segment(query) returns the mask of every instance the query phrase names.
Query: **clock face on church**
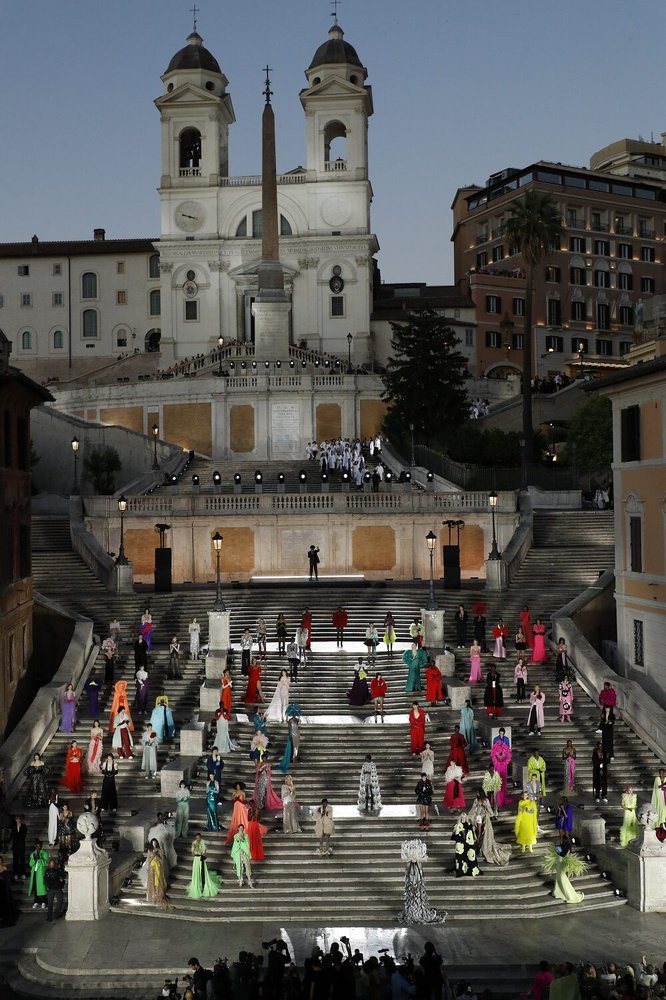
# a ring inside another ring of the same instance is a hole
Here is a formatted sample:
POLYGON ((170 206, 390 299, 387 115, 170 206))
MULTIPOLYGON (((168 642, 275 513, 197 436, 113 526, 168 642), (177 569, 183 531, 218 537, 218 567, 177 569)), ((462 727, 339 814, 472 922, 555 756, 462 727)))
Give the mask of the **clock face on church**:
POLYGON ((175 211, 175 222, 179 229, 186 232, 194 232, 202 227, 204 219, 204 212, 202 206, 198 203, 194 201, 185 201, 178 206, 175 211))

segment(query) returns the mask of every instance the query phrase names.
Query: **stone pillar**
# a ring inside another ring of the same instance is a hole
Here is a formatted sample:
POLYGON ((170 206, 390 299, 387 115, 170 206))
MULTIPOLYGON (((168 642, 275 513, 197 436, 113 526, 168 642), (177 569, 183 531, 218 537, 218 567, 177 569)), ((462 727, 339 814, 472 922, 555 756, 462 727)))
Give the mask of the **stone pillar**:
POLYGON ((439 650, 444 648, 444 619, 445 611, 440 609, 433 610, 421 609, 421 618, 424 628, 424 644, 428 651, 434 654, 434 651, 439 650))
POLYGON ((453 652, 447 652, 443 653, 440 653, 435 656, 435 661, 436 665, 440 670, 443 677, 455 677, 455 666, 456 668, 455 655, 453 652))
POLYGON ((129 562, 125 564, 115 564, 114 571, 114 585, 113 589, 116 594, 128 594, 134 592, 133 581, 133 564, 129 562))
MULTIPOLYGON (((627 866, 627 898, 630 905, 643 912, 666 912, 666 845, 659 843, 654 829, 644 826, 642 834, 637 841, 630 844, 624 852, 627 866)), ((652 822, 652 814, 648 813, 645 817, 641 815, 641 822, 652 822)))
POLYGON ((68 876, 68 906, 65 919, 73 921, 87 921, 98 920, 109 911, 109 869, 111 860, 109 854, 104 850, 99 848, 91 836, 99 826, 97 818, 89 813, 82 813, 77 822, 77 828, 84 836, 77 851, 70 856, 67 866, 68 876))
POLYGON ((207 678, 215 678, 219 681, 227 662, 227 656, 230 645, 230 611, 220 611, 213 609, 208 612, 209 626, 209 650, 205 663, 205 673, 207 678))
POLYGON ((503 559, 490 559, 485 561, 486 579, 486 589, 489 591, 498 592, 505 591, 508 587, 508 579, 507 566, 503 559))

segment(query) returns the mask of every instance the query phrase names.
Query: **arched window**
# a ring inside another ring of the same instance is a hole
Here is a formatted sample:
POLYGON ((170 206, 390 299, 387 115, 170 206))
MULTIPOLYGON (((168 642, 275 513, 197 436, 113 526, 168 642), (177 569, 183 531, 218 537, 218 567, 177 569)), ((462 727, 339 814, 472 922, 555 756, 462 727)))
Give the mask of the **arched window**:
POLYGON ((22 350, 28 351, 32 350, 32 332, 27 330, 22 332, 21 339, 21 346, 22 350))
POLYGON ((262 209, 253 211, 252 216, 252 234, 253 238, 261 238, 263 234, 263 222, 262 209))
MULTIPOLYGON (((252 238, 261 238, 263 234, 263 221, 262 210, 259 209, 252 212, 252 238)), ((281 213, 279 217, 280 236, 292 236, 292 229, 290 223, 281 213)), ((247 236, 247 221, 245 218, 237 228, 236 236, 247 236), (239 231, 243 229, 242 233, 239 231)))
POLYGON ((96 310, 92 309, 87 309, 83 311, 82 318, 82 334, 83 338, 97 338, 98 334, 98 315, 96 310))
POLYGON ((64 348, 64 336, 63 331, 59 330, 55 330, 53 334, 53 348, 58 350, 64 348))
POLYGON ((194 128, 188 128, 181 133, 180 140, 180 176, 196 176, 200 174, 201 158, 201 136, 199 131, 194 128))
POLYGON ((159 267, 159 254, 155 253, 150 256, 149 261, 149 278, 159 278, 160 274, 159 267))
POLYGON ((149 316, 160 316, 161 312, 161 294, 159 289, 155 289, 150 292, 149 301, 149 316))
POLYGON ((325 170, 334 172, 347 169, 347 128, 341 121, 332 121, 327 124, 324 130, 324 150, 325 170))
POLYGON ((292 229, 290 224, 288 220, 282 215, 280 215, 280 236, 292 236, 292 229))
POLYGON ((96 299, 98 296, 97 275, 93 272, 85 272, 82 276, 82 299, 96 299))
POLYGON ((235 235, 238 238, 243 238, 247 237, 247 217, 244 217, 240 222, 237 228, 235 235))

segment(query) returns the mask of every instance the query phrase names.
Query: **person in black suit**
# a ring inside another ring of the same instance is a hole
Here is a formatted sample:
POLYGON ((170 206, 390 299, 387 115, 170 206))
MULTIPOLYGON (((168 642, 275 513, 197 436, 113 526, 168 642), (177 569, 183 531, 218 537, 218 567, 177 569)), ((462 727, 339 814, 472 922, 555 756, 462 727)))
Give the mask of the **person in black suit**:
POLYGON ((13 857, 12 868, 14 881, 22 880, 25 881, 26 875, 26 848, 27 828, 22 815, 14 815, 10 831, 10 840, 12 848, 13 857))

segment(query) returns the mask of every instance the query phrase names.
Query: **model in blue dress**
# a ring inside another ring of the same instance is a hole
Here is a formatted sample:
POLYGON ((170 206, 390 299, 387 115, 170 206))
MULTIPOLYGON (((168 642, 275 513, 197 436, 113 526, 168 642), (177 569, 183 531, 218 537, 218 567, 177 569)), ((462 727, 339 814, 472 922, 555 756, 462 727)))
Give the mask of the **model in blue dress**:
POLYGON ((209 779, 206 788, 206 807, 207 829, 213 831, 219 831, 220 827, 217 811, 219 786, 214 779, 209 779))
POLYGON ((421 691, 423 686, 421 679, 421 666, 425 666, 428 660, 426 651, 418 648, 416 643, 412 643, 411 648, 405 651, 402 658, 403 662, 408 668, 408 673, 405 691, 410 692, 421 691))
POLYGON ((171 710, 168 703, 168 697, 165 695, 159 695, 156 700, 155 707, 151 715, 150 722, 152 728, 157 734, 160 741, 174 736, 176 730, 171 710))

